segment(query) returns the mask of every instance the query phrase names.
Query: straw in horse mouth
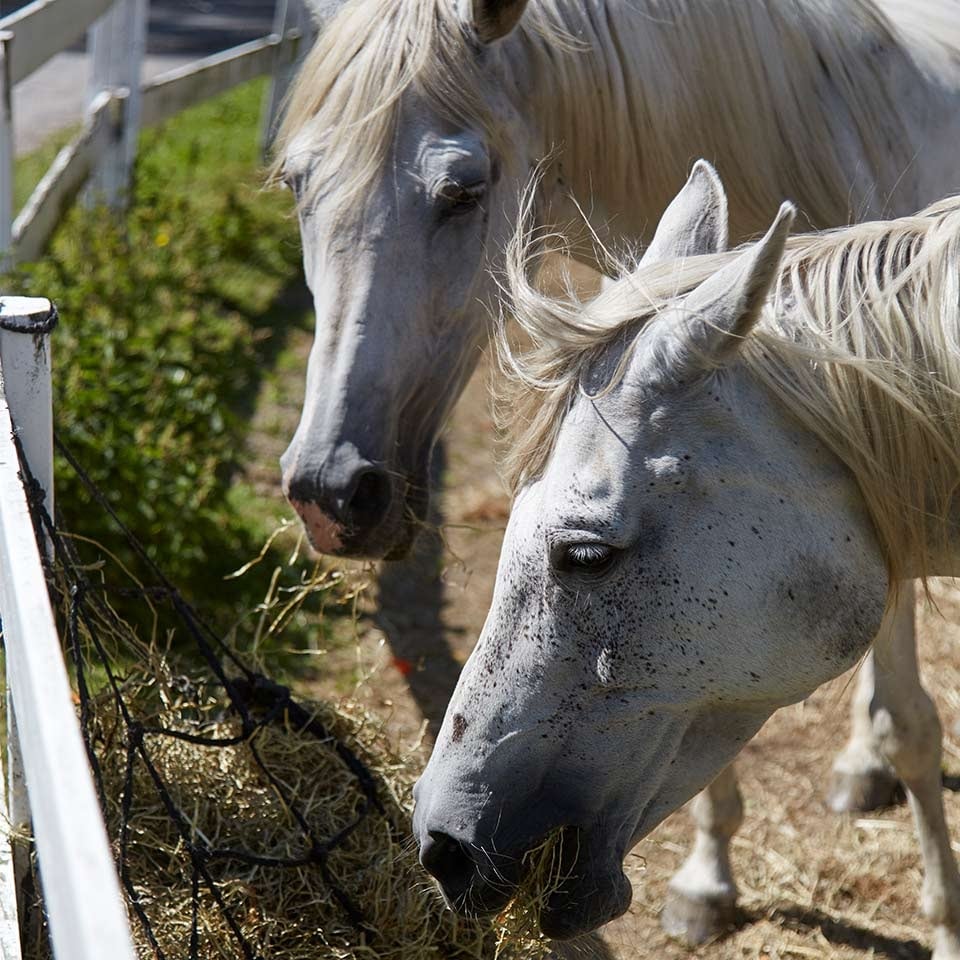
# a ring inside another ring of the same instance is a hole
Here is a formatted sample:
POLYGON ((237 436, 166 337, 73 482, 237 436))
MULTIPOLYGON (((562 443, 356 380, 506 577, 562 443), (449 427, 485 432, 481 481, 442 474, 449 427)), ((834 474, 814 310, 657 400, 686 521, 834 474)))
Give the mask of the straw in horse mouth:
POLYGON ((626 912, 632 900, 632 886, 622 870, 622 859, 609 850, 603 850, 597 858, 581 840, 581 831, 568 827, 564 832, 565 840, 561 849, 561 860, 559 882, 547 895, 540 909, 539 923, 541 932, 551 939, 562 940, 574 938, 597 928, 626 912))
POLYGON ((632 899, 632 888, 622 869, 622 859, 611 849, 605 849, 600 856, 595 856, 587 845, 585 831, 574 827, 565 827, 551 833, 523 857, 524 876, 517 893, 498 918, 501 942, 536 938, 538 932, 555 940, 571 939, 588 932, 616 918, 627 910, 632 899))

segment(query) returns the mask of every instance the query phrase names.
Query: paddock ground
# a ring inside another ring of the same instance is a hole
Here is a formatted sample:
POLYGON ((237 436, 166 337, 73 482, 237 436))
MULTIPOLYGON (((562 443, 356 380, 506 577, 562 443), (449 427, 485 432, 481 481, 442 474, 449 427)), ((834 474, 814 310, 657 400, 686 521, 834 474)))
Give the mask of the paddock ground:
MULTIPOLYGON (((584 943, 569 955, 624 960, 699 958, 730 960, 746 958, 886 958, 916 960, 928 957, 932 931, 919 913, 920 861, 909 812, 904 804, 867 816, 835 816, 824 803, 824 787, 833 757, 845 741, 851 686, 849 673, 820 690, 806 702, 778 712, 737 761, 747 819, 733 843, 733 861, 741 892, 742 924, 726 938, 691 951, 663 935, 657 921, 668 879, 681 862, 692 834, 688 817, 680 810, 629 855, 626 866, 634 886, 634 902, 628 914, 605 929, 598 942, 584 943)), ((304 672, 301 693, 312 696, 357 698, 382 716, 399 744, 421 764, 459 670, 480 631, 490 599, 508 501, 493 465, 492 427, 485 385, 486 368, 481 364, 445 433, 444 488, 440 506, 446 550, 436 538, 425 543, 417 562, 389 567, 379 578, 379 604, 371 598, 360 621, 357 642, 310 661, 314 665, 304 672)), ((960 594, 948 582, 936 584, 935 593, 945 619, 925 612, 921 647, 925 680, 939 707, 945 732, 944 767, 948 818, 960 839, 960 707, 960 657, 951 647, 952 623, 960 623, 960 594)), ((273 482, 283 437, 292 435, 299 412, 302 371, 289 370, 289 383, 296 382, 279 406, 275 401, 257 411, 257 421, 271 424, 269 435, 257 430, 255 482, 262 490, 273 482)), ((311 338, 304 332, 295 348, 304 363, 311 338)))

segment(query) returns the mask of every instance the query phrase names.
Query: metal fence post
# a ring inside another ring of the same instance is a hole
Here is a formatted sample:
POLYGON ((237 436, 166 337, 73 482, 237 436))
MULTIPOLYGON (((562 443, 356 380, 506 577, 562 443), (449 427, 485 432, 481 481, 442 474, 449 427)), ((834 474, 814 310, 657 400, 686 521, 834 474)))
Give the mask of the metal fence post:
POLYGON ((13 192, 14 158, 12 105, 12 89, 10 63, 10 49, 14 34, 8 31, 0 31, 0 266, 2 266, 4 256, 10 249, 12 237, 12 225, 15 213, 13 192))
POLYGON ((273 34, 281 41, 292 33, 299 36, 295 56, 285 55, 282 47, 278 46, 270 83, 263 107, 261 123, 261 152, 264 157, 268 154, 277 130, 284 101, 290 86, 303 59, 309 51, 315 38, 316 31, 313 19, 303 0, 277 0, 275 11, 273 34))
POLYGON ((121 107, 121 119, 112 144, 105 152, 90 180, 86 194, 88 202, 104 202, 113 209, 122 209, 126 204, 131 183, 140 129, 141 101, 141 74, 146 42, 148 0, 117 0, 113 7, 92 26, 88 34, 88 43, 92 64, 92 75, 87 104, 93 102, 98 94, 105 89, 126 89, 127 96, 121 107))

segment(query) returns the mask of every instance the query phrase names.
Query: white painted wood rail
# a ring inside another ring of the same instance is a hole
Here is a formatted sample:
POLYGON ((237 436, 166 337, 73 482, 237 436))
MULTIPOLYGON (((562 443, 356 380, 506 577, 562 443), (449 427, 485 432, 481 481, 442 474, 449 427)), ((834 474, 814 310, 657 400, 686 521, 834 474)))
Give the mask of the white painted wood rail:
POLYGON ((281 101, 297 65, 313 37, 312 23, 303 0, 276 0, 275 33, 171 71, 143 86, 140 81, 149 0, 39 0, 0 20, 0 269, 40 257, 54 230, 81 187, 89 184, 88 197, 122 209, 129 187, 140 127, 160 122, 182 110, 260 75, 273 76, 262 123, 265 140, 272 134, 281 101), (91 26, 88 45, 95 63, 84 130, 60 154, 18 216, 13 209, 13 130, 10 94, 14 84, 78 38, 91 26), (105 106, 105 95, 113 99, 112 107, 105 106))
POLYGON ((76 138, 59 152, 56 158, 13 223, 12 240, 15 262, 28 262, 38 259, 43 253, 60 220, 82 189, 104 148, 120 122, 121 98, 109 91, 103 91, 92 103, 81 131, 76 138))
MULTIPOLYGON (((21 960, 16 895, 26 863, 11 854, 10 834, 33 830, 39 862, 55 960, 135 960, 129 926, 81 735, 42 570, 41 557, 20 478, 12 434, 15 427, 32 471, 46 492, 51 513, 53 495, 49 349, 48 338, 28 331, 49 317, 53 308, 47 300, 0 297, 0 602, 7 677, 7 817, 0 817, 0 959, 21 960), (11 332, 12 320, 29 332, 11 332)), ((140 126, 161 121, 191 105, 259 75, 272 74, 275 80, 265 108, 264 128, 271 131, 281 97, 312 35, 302 0, 278 0, 275 33, 169 73, 142 87, 139 78, 144 24, 149 0, 38 0, 0 21, 0 267, 40 257, 61 218, 86 183, 116 206, 127 191, 140 126), (59 154, 16 219, 13 207, 13 137, 11 87, 81 35, 96 21, 90 37, 98 89, 92 90, 83 129, 59 154)))
POLYGON ((15 84, 36 70, 56 54, 80 39, 91 24, 109 9, 114 0, 37 0, 0 20, 0 28, 10 32, 16 37, 11 56, 11 82, 15 84))
POLYGON ((283 37, 274 35, 254 40, 160 75, 143 87, 142 120, 144 126, 150 126, 168 119, 192 104, 214 97, 240 84, 269 72, 276 66, 278 57, 287 64, 297 56, 300 40, 299 31, 291 30, 283 37))
MULTIPOLYGON (((13 440, 14 423, 37 477, 52 492, 49 350, 46 335, 28 332, 42 327, 53 311, 48 300, 0 297, 0 449, 0 613, 2 617, 7 676, 21 754, 55 960, 134 960, 135 955, 119 884, 87 760, 55 624, 13 440), (10 326, 18 326, 27 332, 11 332, 10 326)), ((9 909, 0 909, 0 918, 9 915, 9 909)))

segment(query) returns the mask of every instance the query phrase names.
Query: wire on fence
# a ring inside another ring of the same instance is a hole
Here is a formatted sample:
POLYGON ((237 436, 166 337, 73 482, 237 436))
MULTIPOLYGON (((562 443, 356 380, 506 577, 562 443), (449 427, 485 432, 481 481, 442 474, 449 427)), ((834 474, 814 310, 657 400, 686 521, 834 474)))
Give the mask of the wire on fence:
MULTIPOLYGON (((100 562, 84 562, 76 541, 59 529, 44 508, 44 494, 19 456, 38 541, 52 544, 47 576, 72 662, 84 740, 129 907, 138 924, 138 953, 158 960, 236 956, 248 960, 303 960, 317 956, 407 958, 435 957, 544 956, 542 944, 512 945, 502 953, 491 925, 461 921, 444 911, 418 871, 409 830, 409 770, 384 748, 373 725, 346 717, 331 708, 297 702, 289 689, 247 665, 201 617, 130 532, 70 451, 57 439, 55 447, 151 574, 152 583, 118 584, 100 562), (145 639, 116 612, 112 599, 132 596, 170 617, 165 651, 156 631, 145 639), (204 666, 204 673, 184 676, 173 668, 168 641, 173 628, 185 631, 204 666), (357 751, 369 748, 376 771, 357 751)), ((46 956, 42 942, 31 956, 46 956)))

